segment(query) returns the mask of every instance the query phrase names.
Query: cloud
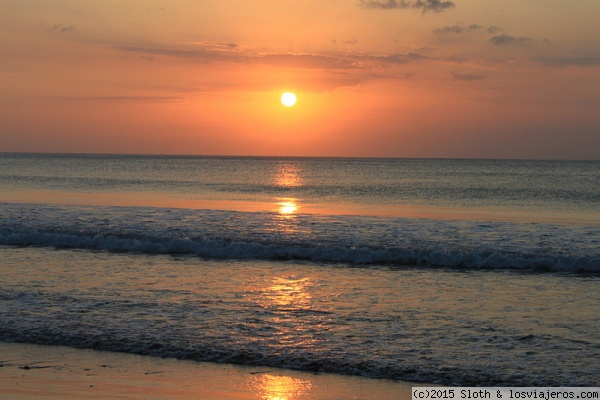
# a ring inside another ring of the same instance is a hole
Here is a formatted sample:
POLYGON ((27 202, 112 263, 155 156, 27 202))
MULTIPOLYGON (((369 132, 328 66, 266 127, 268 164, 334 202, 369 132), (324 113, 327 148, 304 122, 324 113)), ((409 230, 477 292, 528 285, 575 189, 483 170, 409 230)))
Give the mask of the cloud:
POLYGON ((417 61, 425 60, 429 58, 429 57, 416 53, 397 53, 386 55, 381 55, 377 56, 373 55, 365 56, 362 57, 364 60, 381 62, 387 64, 404 64, 417 61))
POLYGON ((450 71, 453 80, 468 81, 475 81, 485 79, 486 77, 485 75, 475 74, 461 74, 450 71))
POLYGON ((416 1, 408 0, 360 0, 360 6, 369 9, 408 9, 410 8, 423 10, 423 12, 429 11, 440 12, 455 7, 455 5, 452 1, 446 0, 414 0, 416 1))
POLYGON ((455 5, 452 1, 432 0, 427 0, 423 1, 419 0, 414 3, 414 8, 421 8, 425 11, 429 11, 440 12, 446 9, 455 7, 455 5))
POLYGON ((209 44, 195 49, 178 49, 124 46, 116 46, 117 50, 138 55, 142 57, 172 57, 186 59, 197 62, 208 63, 217 62, 221 63, 254 64, 262 64, 290 68, 336 70, 356 70, 370 68, 375 64, 392 65, 399 65, 430 59, 426 56, 416 52, 385 54, 381 55, 373 54, 351 53, 320 54, 292 53, 254 53, 248 50, 238 51, 239 46, 227 45, 231 48, 222 48, 216 49, 211 47, 213 42, 209 44))
POLYGON ((208 41, 199 41, 197 42, 192 42, 192 44, 197 45, 199 45, 210 48, 224 50, 236 50, 240 48, 240 45, 235 43, 226 42, 208 41))
POLYGON ((535 61, 540 63, 546 66, 557 67, 566 67, 570 66, 585 67, 596 67, 600 66, 600 56, 571 57, 562 57, 554 56, 552 57, 544 57, 535 59, 535 61))
MULTIPOLYGON (((343 89, 350 89, 359 87, 363 82, 363 77, 345 77, 329 76, 322 78, 299 78, 293 81, 293 85, 303 91, 312 92, 328 92, 343 89)), ((226 90, 230 90, 237 91, 241 90, 246 91, 279 91, 282 87, 282 81, 277 79, 263 81, 228 84, 226 90)), ((213 86, 212 89, 219 91, 223 90, 223 87, 213 86)), ((291 83, 286 81, 285 86, 291 83)))
POLYGON ((166 86, 155 86, 154 89, 171 93, 175 92, 183 96, 172 96, 156 97, 155 101, 175 101, 180 99, 185 100, 195 96, 218 92, 240 91, 263 92, 279 91, 285 86, 289 87, 291 85, 304 91, 316 92, 331 91, 342 89, 349 89, 356 88, 362 84, 365 78, 363 75, 336 71, 323 75, 300 75, 295 77, 291 82, 286 78, 282 79, 276 76, 265 76, 262 78, 253 79, 249 80, 245 79, 221 80, 217 82, 212 80, 199 84, 183 83, 175 85, 169 84, 166 86))
POLYGON ((266 54, 246 58, 250 61, 272 65, 278 65, 287 67, 311 69, 313 68, 320 69, 348 69, 356 67, 356 63, 349 59, 325 55, 305 54, 266 54))
POLYGON ((64 33, 71 32, 75 31, 75 27, 72 25, 55 24, 55 25, 50 28, 50 31, 53 32, 64 33))
POLYGON ((365 8, 372 9, 387 9, 406 8, 410 8, 410 2, 403 0, 389 0, 385 1, 377 0, 361 0, 360 5, 365 8))
POLYGON ((185 100, 185 97, 177 96, 151 96, 117 95, 112 96, 86 96, 64 97, 63 99, 67 100, 84 101, 111 101, 134 102, 171 102, 185 100))
POLYGON ((139 47, 131 46, 116 46, 118 50, 145 56, 159 56, 183 58, 205 63, 216 62, 253 64, 266 64, 293 68, 316 69, 350 69, 358 67, 356 62, 348 58, 334 56, 314 54, 290 54, 286 53, 274 54, 254 54, 248 53, 244 54, 232 51, 217 51, 205 48, 193 50, 167 49, 139 47))
POLYGON ((484 28, 480 25, 473 24, 466 26, 460 25, 446 26, 441 28, 433 29, 433 33, 440 35, 445 34, 461 34, 470 32, 484 28))
POLYGON ((132 46, 116 46, 115 48, 118 50, 130 53, 147 56, 160 56, 182 58, 205 62, 218 61, 227 61, 234 62, 237 60, 242 61, 244 56, 238 56, 238 55, 204 49, 190 50, 152 48, 132 46))
POLYGON ((358 44, 358 40, 354 37, 351 38, 346 40, 339 40, 335 39, 331 42, 335 45, 339 44, 344 45, 348 45, 353 46, 357 44, 358 44))
POLYGON ((493 44, 498 45, 512 45, 510 44, 526 45, 531 42, 531 38, 527 37, 516 37, 505 34, 500 35, 492 37, 490 40, 493 44))
POLYGON ((441 61, 460 64, 470 61, 466 58, 457 56, 448 56, 450 57, 445 57, 441 59, 441 61))

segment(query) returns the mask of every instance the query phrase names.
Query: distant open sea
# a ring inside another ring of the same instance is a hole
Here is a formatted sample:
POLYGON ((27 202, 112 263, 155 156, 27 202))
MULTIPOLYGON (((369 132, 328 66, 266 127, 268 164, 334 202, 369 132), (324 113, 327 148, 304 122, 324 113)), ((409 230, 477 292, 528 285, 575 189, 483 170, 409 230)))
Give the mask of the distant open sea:
POLYGON ((600 386, 600 161, 289 158, 24 154, 0 154, 0 341, 51 344, 225 363, 243 364, 467 386, 600 386))

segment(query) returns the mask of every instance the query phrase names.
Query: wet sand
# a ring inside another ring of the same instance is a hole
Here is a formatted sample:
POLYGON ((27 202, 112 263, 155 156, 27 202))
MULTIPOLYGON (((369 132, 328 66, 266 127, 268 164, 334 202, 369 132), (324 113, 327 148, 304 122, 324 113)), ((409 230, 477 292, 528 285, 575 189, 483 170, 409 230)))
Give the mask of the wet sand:
POLYGON ((318 374, 263 367, 248 367, 225 364, 206 363, 100 351, 75 349, 61 346, 45 346, 0 342, 0 399, 99 399, 258 399, 266 400, 323 399, 410 399, 412 383, 344 376, 332 374, 318 374))

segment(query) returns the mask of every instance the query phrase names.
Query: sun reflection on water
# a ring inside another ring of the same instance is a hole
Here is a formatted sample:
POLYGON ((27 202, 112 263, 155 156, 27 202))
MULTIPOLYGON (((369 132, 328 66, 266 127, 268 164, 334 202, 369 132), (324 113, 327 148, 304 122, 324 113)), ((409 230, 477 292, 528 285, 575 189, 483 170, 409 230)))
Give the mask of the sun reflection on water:
POLYGON ((298 212, 299 207, 296 199, 292 198, 282 198, 276 203, 277 207, 277 211, 280 216, 285 217, 290 217, 296 215, 298 212))
POLYGON ((271 336, 272 342, 270 346, 281 351, 288 345, 311 347, 315 345, 317 339, 315 335, 318 329, 320 314, 314 314, 315 306, 311 288, 314 282, 310 278, 304 277, 281 277, 273 276, 257 294, 256 301, 265 311, 266 321, 272 329, 271 336))
POLYGON ((302 174, 302 170, 301 166, 297 163, 281 163, 277 165, 277 168, 273 176, 274 185, 281 188, 295 188, 303 186, 304 180, 302 174))
POLYGON ((255 377, 254 386, 256 390, 255 392, 261 396, 260 398, 264 400, 292 400, 305 398, 311 389, 312 383, 308 380, 304 380, 287 376, 279 376, 268 374, 264 374, 255 377))
POLYGON ((264 298, 265 302, 265 306, 281 306, 299 308, 305 308, 309 307, 312 298, 307 288, 310 286, 310 280, 306 278, 299 279, 289 278, 274 277, 270 286, 265 293, 264 298))
POLYGON ((279 197, 274 200, 274 209, 276 216, 273 220, 273 227, 278 231, 289 235, 293 235, 298 233, 297 217, 300 209, 300 199, 288 195, 296 194, 296 190, 304 185, 303 171, 300 163, 288 162, 277 163, 271 177, 272 183, 282 195, 287 193, 288 197, 279 197))

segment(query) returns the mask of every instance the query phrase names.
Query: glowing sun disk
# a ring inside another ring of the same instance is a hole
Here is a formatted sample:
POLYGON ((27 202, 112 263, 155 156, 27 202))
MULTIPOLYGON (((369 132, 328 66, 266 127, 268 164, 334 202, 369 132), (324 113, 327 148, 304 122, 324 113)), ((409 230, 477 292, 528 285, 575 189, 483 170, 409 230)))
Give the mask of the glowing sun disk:
POLYGON ((296 103, 297 99, 295 94, 291 92, 286 92, 282 94, 281 98, 281 102, 284 106, 289 107, 293 107, 296 103))

